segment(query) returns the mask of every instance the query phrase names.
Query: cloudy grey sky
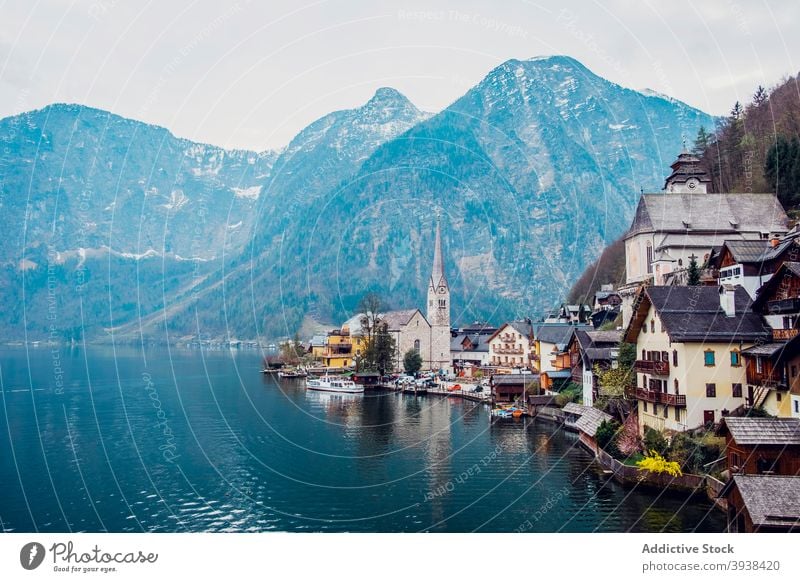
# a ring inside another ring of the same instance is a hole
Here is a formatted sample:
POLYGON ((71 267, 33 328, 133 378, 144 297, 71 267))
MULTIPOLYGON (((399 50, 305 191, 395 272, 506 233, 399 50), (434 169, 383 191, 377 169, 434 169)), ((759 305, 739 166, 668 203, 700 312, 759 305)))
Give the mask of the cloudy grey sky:
POLYGON ((395 86, 423 110, 440 111, 506 59, 556 54, 572 55, 600 75, 631 89, 648 87, 673 96, 713 114, 725 113, 736 99, 746 101, 757 84, 769 86, 798 70, 800 1, 655 1, 628 0, 565 2, 522 0, 411 0, 407 1, 355 0, 180 1, 81 0, 0 0, 0 117, 58 102, 78 102, 167 127, 179 136, 224 146, 261 150, 282 147, 305 125, 330 111, 362 105, 379 86, 395 86))

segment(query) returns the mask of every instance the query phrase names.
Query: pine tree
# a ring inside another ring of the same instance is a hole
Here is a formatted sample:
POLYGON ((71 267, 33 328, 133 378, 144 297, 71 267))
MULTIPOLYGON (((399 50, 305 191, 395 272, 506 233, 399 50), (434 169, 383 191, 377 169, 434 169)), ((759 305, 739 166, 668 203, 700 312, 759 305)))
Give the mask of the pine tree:
POLYGON ((695 256, 691 255, 690 262, 687 270, 688 282, 688 286, 696 286, 700 285, 700 275, 701 277, 700 269, 695 256))
POLYGON ((703 156, 708 148, 710 143, 711 137, 706 130, 705 127, 701 126, 698 131, 697 135, 695 139, 694 146, 692 152, 697 156, 703 156))
POLYGON ((763 86, 759 85, 756 90, 753 96, 753 102, 755 106, 759 106, 765 102, 768 98, 767 92, 763 86))

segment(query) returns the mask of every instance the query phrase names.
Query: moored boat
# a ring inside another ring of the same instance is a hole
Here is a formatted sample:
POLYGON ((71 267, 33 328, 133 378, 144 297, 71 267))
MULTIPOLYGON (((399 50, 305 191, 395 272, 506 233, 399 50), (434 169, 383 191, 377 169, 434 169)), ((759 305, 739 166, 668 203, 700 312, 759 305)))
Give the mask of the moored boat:
POLYGON ((359 385, 349 379, 326 376, 319 378, 308 378, 306 381, 306 387, 310 390, 344 393, 364 393, 364 385, 359 385))

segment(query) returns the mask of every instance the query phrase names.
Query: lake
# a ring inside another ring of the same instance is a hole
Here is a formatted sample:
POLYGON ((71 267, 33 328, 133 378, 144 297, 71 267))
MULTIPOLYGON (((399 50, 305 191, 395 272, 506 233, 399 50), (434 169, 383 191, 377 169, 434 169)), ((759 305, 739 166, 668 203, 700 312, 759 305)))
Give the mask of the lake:
POLYGON ((303 381, 281 381, 261 373, 261 355, 255 351, 205 351, 170 348, 53 348, 45 347, 0 349, 0 529, 18 532, 178 532, 191 531, 472 532, 644 532, 725 531, 724 515, 704 500, 645 488, 625 488, 603 477, 574 437, 545 420, 490 420, 486 406, 452 397, 404 395, 388 391, 345 396, 305 391, 303 381))

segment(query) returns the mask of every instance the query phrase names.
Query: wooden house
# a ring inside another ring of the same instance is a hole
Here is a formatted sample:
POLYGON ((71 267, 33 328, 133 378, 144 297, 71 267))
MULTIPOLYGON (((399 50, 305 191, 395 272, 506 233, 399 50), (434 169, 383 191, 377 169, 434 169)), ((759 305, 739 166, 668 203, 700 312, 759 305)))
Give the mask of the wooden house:
POLYGON ((800 475, 800 419, 788 418, 726 417, 721 422, 716 433, 725 437, 727 468, 733 474, 759 474, 800 475))
POLYGON ((800 476, 750 475, 734 475, 722 489, 719 496, 727 499, 727 511, 728 533, 770 532, 775 533, 800 531, 800 476))

